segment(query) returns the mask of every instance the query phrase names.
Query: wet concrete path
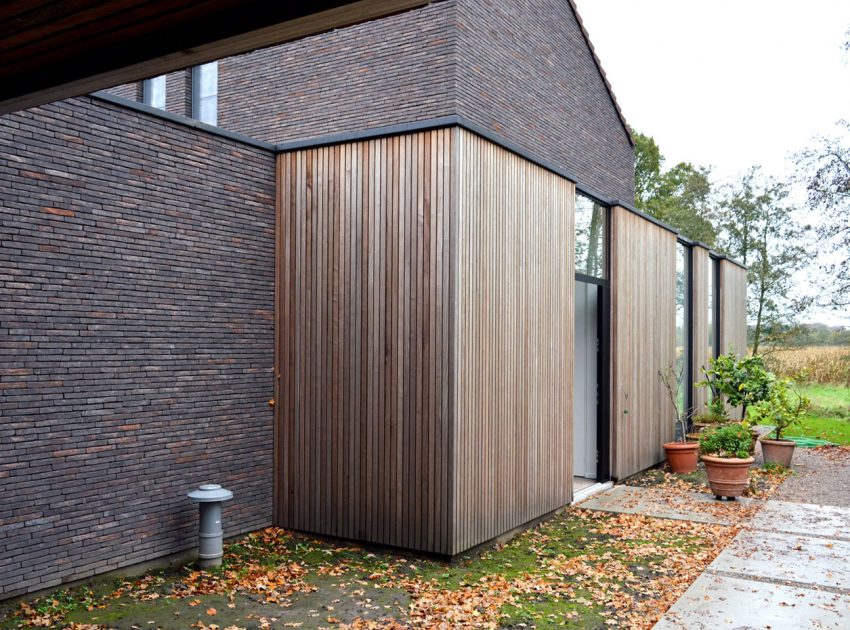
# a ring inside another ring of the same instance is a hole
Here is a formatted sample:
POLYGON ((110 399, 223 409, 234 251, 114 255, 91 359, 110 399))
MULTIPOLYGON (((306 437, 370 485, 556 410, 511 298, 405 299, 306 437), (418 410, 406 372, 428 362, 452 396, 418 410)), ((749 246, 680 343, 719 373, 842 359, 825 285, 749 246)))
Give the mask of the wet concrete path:
POLYGON ((810 628, 850 628, 850 509, 846 508, 769 500, 752 521, 712 563, 654 627, 660 630, 682 629, 749 628, 793 629, 810 628))
MULTIPOLYGON (((801 503, 799 493, 787 502, 783 487, 790 482, 790 491, 801 483, 795 474, 768 500, 740 500, 733 503, 717 502, 708 494, 697 492, 669 492, 659 489, 621 485, 583 502, 580 507, 593 510, 629 513, 723 525, 734 524, 743 528, 654 627, 659 630, 734 628, 753 629, 850 628, 850 508, 840 499, 833 505, 801 503)), ((850 483, 849 478, 830 476, 819 481, 846 488, 850 483)), ((815 488, 811 496, 826 503, 834 492, 815 488)))

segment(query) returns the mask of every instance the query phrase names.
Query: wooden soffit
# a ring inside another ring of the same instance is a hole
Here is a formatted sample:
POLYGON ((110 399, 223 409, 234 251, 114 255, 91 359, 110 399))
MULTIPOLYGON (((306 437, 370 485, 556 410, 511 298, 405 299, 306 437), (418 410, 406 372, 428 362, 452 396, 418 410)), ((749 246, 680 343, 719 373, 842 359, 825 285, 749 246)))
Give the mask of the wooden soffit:
POLYGON ((274 0, 10 0, 0 3, 0 114, 83 94, 322 32, 381 17, 427 4, 424 0, 362 0, 355 2, 324 0, 309 2, 274 0))

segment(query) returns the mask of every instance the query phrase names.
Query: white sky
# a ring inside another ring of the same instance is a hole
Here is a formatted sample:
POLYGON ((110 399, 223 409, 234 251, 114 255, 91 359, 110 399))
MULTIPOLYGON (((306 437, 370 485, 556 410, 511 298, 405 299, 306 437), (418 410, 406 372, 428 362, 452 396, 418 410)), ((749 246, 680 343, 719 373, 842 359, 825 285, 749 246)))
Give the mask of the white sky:
POLYGON ((831 133, 838 118, 850 118, 850 56, 841 46, 850 25, 850 0, 577 0, 578 9, 626 118, 633 128, 655 138, 667 159, 667 167, 683 160, 713 167, 718 178, 731 177, 757 163, 776 176, 784 173, 786 155, 806 145, 813 135, 831 133))
MULTIPOLYGON (((766 173, 782 178, 792 172, 789 155, 811 143, 813 136, 835 134, 835 121, 850 118, 850 54, 841 47, 850 26, 850 0, 576 0, 577 7, 625 116, 632 128, 655 138, 669 167, 682 161, 711 167, 715 184, 732 178, 758 163, 766 173)), ((850 324, 849 315, 817 310, 805 319, 833 324, 850 324)))

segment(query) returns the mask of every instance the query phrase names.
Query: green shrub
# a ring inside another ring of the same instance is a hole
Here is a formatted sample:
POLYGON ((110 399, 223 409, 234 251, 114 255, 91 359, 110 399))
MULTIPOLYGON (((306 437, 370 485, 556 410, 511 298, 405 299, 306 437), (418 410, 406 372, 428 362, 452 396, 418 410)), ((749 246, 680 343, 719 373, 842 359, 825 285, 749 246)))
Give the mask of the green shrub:
POLYGON ((748 419, 750 423, 775 425, 775 429, 772 433, 773 439, 781 439, 782 431, 793 425, 798 425, 803 415, 811 405, 811 401, 794 389, 791 381, 784 379, 774 382, 771 388, 770 394, 767 398, 753 405, 748 412, 748 419))
POLYGON ((728 353, 709 360, 709 369, 701 368, 706 379, 696 385, 710 388, 713 396, 709 405, 712 415, 726 414, 723 398, 733 407, 741 407, 745 418, 748 407, 766 399, 770 394, 771 389, 776 377, 765 368, 764 359, 760 356, 750 356, 739 359, 732 353, 728 353))
POLYGON ((700 434, 700 449, 703 454, 724 457, 748 458, 752 441, 752 437, 748 426, 740 424, 733 424, 709 429, 700 434))

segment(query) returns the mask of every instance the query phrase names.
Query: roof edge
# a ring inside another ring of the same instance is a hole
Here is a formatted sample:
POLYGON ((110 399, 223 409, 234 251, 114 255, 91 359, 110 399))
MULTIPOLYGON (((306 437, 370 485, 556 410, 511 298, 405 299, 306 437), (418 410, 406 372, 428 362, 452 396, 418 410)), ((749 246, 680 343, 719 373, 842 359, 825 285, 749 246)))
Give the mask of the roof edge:
POLYGON ((628 140, 631 146, 635 147, 635 142, 631 128, 626 120, 599 58, 591 41, 587 30, 576 5, 575 0, 567 0, 573 12, 581 32, 614 107, 626 134, 628 140))

